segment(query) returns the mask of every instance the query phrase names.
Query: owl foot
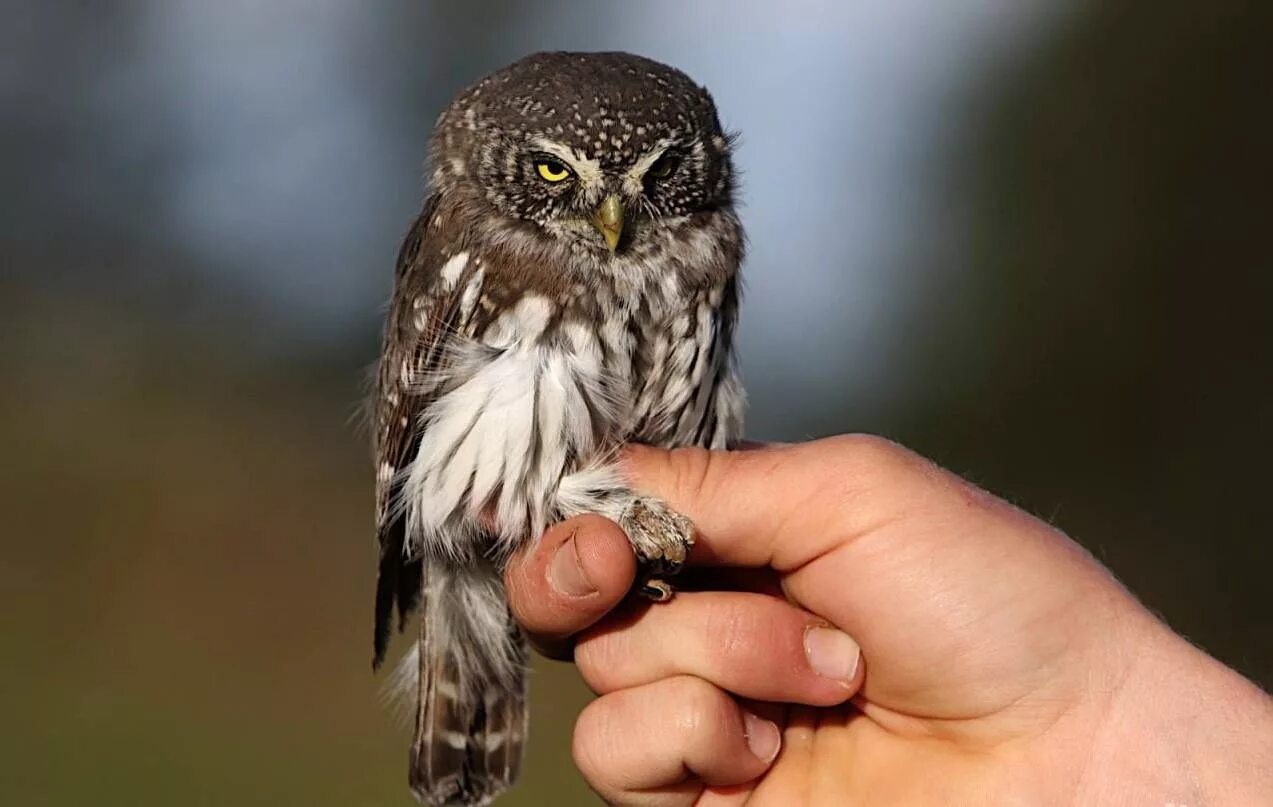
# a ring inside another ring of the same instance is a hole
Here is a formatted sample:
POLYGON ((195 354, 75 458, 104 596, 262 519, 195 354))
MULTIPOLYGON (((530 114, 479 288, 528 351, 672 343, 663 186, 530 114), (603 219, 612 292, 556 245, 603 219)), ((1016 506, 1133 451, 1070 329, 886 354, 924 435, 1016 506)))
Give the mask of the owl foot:
POLYGON ((667 505, 654 498, 635 498, 624 510, 618 522, 628 537, 643 572, 637 589, 641 595, 658 603, 672 598, 675 589, 663 578, 677 574, 682 567, 694 542, 694 526, 689 519, 670 509, 667 505))

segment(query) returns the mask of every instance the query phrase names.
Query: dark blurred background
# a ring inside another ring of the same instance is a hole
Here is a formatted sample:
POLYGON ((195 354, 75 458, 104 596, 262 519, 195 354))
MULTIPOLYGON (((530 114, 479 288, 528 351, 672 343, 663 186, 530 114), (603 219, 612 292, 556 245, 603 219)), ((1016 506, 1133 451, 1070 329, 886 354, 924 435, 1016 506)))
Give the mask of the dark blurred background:
MULTIPOLYGON (((520 55, 542 49, 630 49, 678 65, 713 90, 727 125, 739 129, 751 250, 741 352, 752 397, 750 436, 786 440, 857 429, 890 435, 1068 530, 1179 631, 1267 687, 1273 681, 1267 520, 1273 435, 1273 272, 1269 92, 1273 30, 1269 4, 676 2, 592 3, 129 0, 109 3, 44 2, 6 9, 0 40, 0 535, 0 803, 18 805, 405 805, 405 735, 382 710, 368 662, 375 549, 370 527, 372 474, 364 434, 354 423, 399 241, 424 194, 422 161, 433 118, 457 89, 520 55)), ((541 663, 535 673, 533 738, 524 785, 506 804, 592 803, 567 758, 570 723, 587 696, 570 666, 541 663)))

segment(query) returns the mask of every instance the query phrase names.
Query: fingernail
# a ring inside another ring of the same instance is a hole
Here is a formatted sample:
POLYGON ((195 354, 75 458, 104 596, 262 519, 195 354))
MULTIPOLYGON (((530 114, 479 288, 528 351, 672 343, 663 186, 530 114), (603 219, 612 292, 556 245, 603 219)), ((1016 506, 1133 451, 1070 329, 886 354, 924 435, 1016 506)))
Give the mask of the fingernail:
POLYGON ((750 751, 758 758, 768 764, 777 756, 781 746, 781 735, 776 724, 745 710, 743 712, 745 737, 750 751))
POLYGON ((860 649, 855 641, 843 632, 827 627, 814 626, 808 629, 805 634, 804 644, 807 657, 811 668, 821 676, 844 683, 851 682, 856 673, 860 658, 860 649))
POLYGON ((594 593, 598 590, 587 576, 577 549, 577 533, 562 544, 555 553, 549 567, 549 581, 555 590, 570 597, 584 597, 594 593))

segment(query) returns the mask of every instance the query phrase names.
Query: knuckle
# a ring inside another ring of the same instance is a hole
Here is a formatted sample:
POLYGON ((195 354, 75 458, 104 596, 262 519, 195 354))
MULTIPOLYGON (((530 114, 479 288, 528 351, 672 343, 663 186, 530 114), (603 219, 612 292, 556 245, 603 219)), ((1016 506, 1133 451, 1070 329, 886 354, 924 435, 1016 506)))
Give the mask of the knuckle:
POLYGON ((844 457, 859 470, 871 471, 875 470, 886 471, 900 466, 909 453, 899 445, 886 438, 871 434, 857 433, 830 438, 829 443, 837 448, 840 456, 844 457))
POLYGON ((686 748, 710 738, 719 736, 735 707, 729 696, 708 681, 692 676, 679 676, 667 681, 672 686, 669 695, 673 702, 681 705, 673 723, 680 746, 686 748))
POLYGON ((915 483, 926 476, 926 461, 891 440, 871 434, 852 434, 831 438, 827 443, 830 453, 827 470, 839 492, 838 501, 850 507, 869 510, 888 507, 899 490, 911 490, 915 483))
POLYGON ((848 498, 865 499, 877 509, 895 516, 904 508, 913 513, 922 509, 916 502, 927 502, 929 506, 937 502, 948 502, 951 495, 965 496, 964 490, 973 487, 958 477, 944 470, 930 460, 888 439, 872 435, 856 434, 842 437, 846 448, 842 455, 847 462, 842 477, 848 498))

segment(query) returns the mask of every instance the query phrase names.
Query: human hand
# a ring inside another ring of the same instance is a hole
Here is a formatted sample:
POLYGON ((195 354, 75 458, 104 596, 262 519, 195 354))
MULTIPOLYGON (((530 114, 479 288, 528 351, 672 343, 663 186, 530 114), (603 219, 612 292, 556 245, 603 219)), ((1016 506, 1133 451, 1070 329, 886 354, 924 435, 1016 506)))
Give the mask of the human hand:
POLYGON ((625 599, 636 569, 619 528, 595 516, 556 525, 530 553, 511 563, 506 577, 513 611, 540 647, 559 657, 572 653, 586 682, 601 695, 580 717, 575 733, 574 758, 591 785, 609 802, 625 804, 1149 804, 1258 803, 1273 791, 1273 706, 1255 687, 1176 637, 1149 614, 1094 560, 1061 533, 886 440, 854 436, 740 452, 630 448, 626 467, 636 489, 661 497, 694 520, 700 533, 684 588, 671 602, 653 605, 625 599), (697 582, 730 590, 695 590, 697 582))

